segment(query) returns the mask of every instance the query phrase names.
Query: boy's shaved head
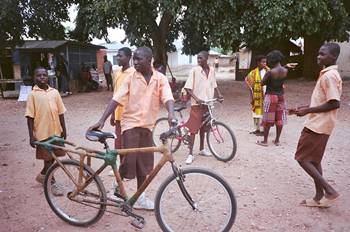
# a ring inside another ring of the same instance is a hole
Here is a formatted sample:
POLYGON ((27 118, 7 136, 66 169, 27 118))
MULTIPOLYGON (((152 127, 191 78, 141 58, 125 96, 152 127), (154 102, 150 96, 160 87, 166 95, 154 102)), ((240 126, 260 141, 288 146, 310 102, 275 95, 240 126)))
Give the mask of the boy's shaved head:
POLYGON ((40 67, 36 67, 34 71, 34 75, 35 74, 39 71, 37 70, 45 70, 47 73, 47 69, 43 67, 39 66, 40 67))
POLYGON ((152 50, 148 47, 144 46, 145 47, 140 47, 136 49, 135 53, 137 52, 142 54, 144 56, 149 59, 152 59, 153 55, 153 54, 152 50))
POLYGON ((327 48, 330 54, 334 56, 335 58, 336 59, 337 59, 340 53, 340 46, 336 43, 335 43, 329 42, 331 43, 326 43, 322 45, 322 46, 327 48))
POLYGON ((207 60, 209 56, 209 55, 208 51, 203 50, 198 53, 199 54, 200 54, 206 58, 207 60))

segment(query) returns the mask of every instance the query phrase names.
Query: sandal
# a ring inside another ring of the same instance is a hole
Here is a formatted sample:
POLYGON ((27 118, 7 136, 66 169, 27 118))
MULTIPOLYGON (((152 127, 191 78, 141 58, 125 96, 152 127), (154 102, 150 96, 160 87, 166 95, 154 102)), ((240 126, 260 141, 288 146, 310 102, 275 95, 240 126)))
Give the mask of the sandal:
POLYGON ((303 200, 300 204, 301 206, 312 207, 327 208, 331 206, 328 204, 326 204, 321 202, 322 200, 321 198, 321 201, 316 201, 313 199, 305 199, 307 200, 303 200))

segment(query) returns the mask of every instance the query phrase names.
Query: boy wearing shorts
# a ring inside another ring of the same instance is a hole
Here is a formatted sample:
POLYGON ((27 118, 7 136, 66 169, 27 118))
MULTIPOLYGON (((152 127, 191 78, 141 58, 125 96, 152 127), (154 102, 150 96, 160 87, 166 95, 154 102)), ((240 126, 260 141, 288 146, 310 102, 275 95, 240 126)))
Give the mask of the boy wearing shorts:
MULTIPOLYGON (((29 134, 30 145, 35 148, 36 147, 36 159, 43 160, 44 162, 44 166, 40 173, 36 176, 36 181, 43 185, 44 182, 45 174, 54 161, 50 153, 44 148, 40 146, 36 146, 33 142, 38 141, 45 141, 51 136, 60 136, 66 139, 66 127, 64 118, 64 114, 66 110, 59 93, 56 89, 52 88, 48 85, 48 74, 46 69, 41 67, 37 67, 34 72, 36 85, 34 86, 32 91, 29 95, 27 101, 25 116, 27 118, 27 122, 29 134)), ((55 156, 64 156, 65 152, 58 149, 54 149, 55 156)), ((59 188, 52 189, 54 194, 58 195, 63 194, 59 192, 59 188)))
MULTIPOLYGON (((121 117, 121 125, 123 148, 134 148, 149 147, 153 146, 152 130, 157 118, 161 103, 165 105, 167 109, 169 122, 174 119, 174 101, 168 81, 164 75, 152 68, 151 62, 152 60, 152 50, 147 47, 139 47, 134 53, 133 60, 135 71, 125 78, 120 88, 113 97, 99 121, 88 129, 92 130, 97 129, 101 130, 110 114, 113 113, 117 106, 123 106, 124 110, 121 117)), ((154 156, 152 152, 145 154, 133 154, 125 156, 121 161, 119 171, 122 178, 134 179, 136 176, 138 189, 144 182, 148 174, 152 171, 154 163, 154 156)), ((139 209, 154 210, 154 203, 142 193, 134 206, 135 209, 139 209)))
POLYGON ((208 151, 204 149, 204 144, 205 128, 200 128, 202 122, 203 116, 207 111, 207 108, 201 104, 205 101, 212 99, 216 95, 222 102, 223 98, 217 86, 214 69, 208 65, 208 57, 209 55, 207 51, 201 51, 197 56, 198 66, 194 67, 190 72, 189 76, 184 87, 186 91, 191 97, 191 107, 189 120, 186 122, 185 126, 189 129, 190 135, 189 154, 185 162, 187 164, 191 164, 194 160, 193 147, 195 139, 195 135, 199 132, 200 136, 200 148, 199 155, 206 156, 212 155, 208 151))
POLYGON ((308 115, 304 128, 301 133, 296 152, 295 158, 303 169, 313 178, 315 185, 316 193, 314 197, 301 202, 302 205, 312 207, 330 207, 335 200, 339 198, 339 193, 323 178, 321 163, 328 139, 335 125, 337 112, 340 105, 340 98, 342 91, 342 81, 337 69, 336 61, 340 52, 340 48, 338 44, 334 43, 325 43, 319 50, 317 58, 318 64, 325 69, 321 71, 311 98, 311 102, 309 106, 294 110, 294 113, 298 116, 308 115))

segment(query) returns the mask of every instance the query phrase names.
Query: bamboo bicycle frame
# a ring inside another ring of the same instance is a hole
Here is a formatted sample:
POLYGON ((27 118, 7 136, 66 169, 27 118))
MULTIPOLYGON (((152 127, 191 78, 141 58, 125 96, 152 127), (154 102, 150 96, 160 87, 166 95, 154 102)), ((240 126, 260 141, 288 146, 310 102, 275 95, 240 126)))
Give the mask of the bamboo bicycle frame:
MULTIPOLYGON (((141 194, 148 186, 164 165, 168 162, 174 160, 170 153, 167 142, 157 147, 131 148, 127 149, 109 150, 108 148, 106 152, 100 151, 80 146, 78 146, 71 142, 63 140, 62 138, 56 137, 52 137, 51 140, 56 141, 62 142, 76 148, 74 149, 67 148, 63 146, 54 145, 50 143, 50 139, 48 141, 39 143, 38 144, 50 149, 60 149, 72 153, 79 155, 79 175, 77 181, 70 172, 66 169, 62 163, 52 151, 51 153, 53 157, 57 163, 64 171, 72 181, 77 188, 71 193, 69 197, 72 198, 82 191, 90 184, 94 177, 99 175, 107 166, 111 165, 118 185, 119 186, 121 195, 125 198, 130 205, 134 204, 141 194), (113 164, 108 164, 106 161, 106 156, 109 154, 114 153, 115 157, 114 158, 118 155, 126 156, 127 155, 137 153, 150 153, 153 152, 159 152, 163 155, 156 165, 143 183, 131 197, 132 198, 128 198, 127 194, 120 175, 115 163, 113 164), (99 168, 91 176, 86 179, 83 174, 85 157, 87 160, 87 164, 91 163, 91 158, 104 159, 105 163, 99 168), (84 177, 87 181, 82 181, 84 177)), ((102 204, 102 203, 97 201, 95 202, 92 201, 89 203, 102 204)), ((106 205, 116 205, 107 203, 106 205)))

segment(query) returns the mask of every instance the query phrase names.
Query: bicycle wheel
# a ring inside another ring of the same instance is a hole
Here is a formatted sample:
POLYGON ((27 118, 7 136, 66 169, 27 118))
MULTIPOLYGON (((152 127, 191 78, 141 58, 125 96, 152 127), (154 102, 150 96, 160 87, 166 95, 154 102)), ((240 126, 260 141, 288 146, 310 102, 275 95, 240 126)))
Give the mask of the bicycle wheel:
POLYGON ((209 130, 207 134, 207 140, 208 146, 210 150, 215 157, 217 159, 225 162, 229 161, 233 159, 236 153, 237 149, 237 144, 236 139, 233 132, 232 131, 227 125, 221 122, 217 121, 215 121, 212 126, 209 130))
MULTIPOLYGON (((104 214, 106 207, 105 202, 106 204, 106 192, 101 180, 96 176, 89 185, 76 196, 72 200, 68 198, 69 193, 77 189, 74 183, 59 165, 56 163, 50 167, 46 175, 44 185, 44 191, 47 202, 48 201, 49 205, 58 217, 70 224, 78 226, 87 226, 92 224, 99 220, 104 214), (63 195, 57 197, 57 192, 52 191, 58 188, 63 195), (100 202, 101 204, 88 203, 82 201, 91 201, 100 202)), ((64 160, 61 161, 64 166, 72 175, 76 181, 79 175, 79 162, 74 160, 64 160)), ((85 180, 95 172, 88 166, 84 165, 83 176, 85 180)))
MULTIPOLYGON (((152 132, 153 140, 154 145, 157 146, 161 145, 160 136, 163 132, 166 132, 170 127, 169 128, 168 118, 164 118, 166 117, 162 118, 158 118, 156 122, 152 132)), ((172 153, 176 152, 179 148, 181 144, 181 140, 178 139, 174 137, 172 137, 168 139, 168 142, 170 146, 171 150, 172 153)), ((181 134, 179 128, 179 135, 181 134)))
POLYGON ((235 221, 236 213, 236 202, 234 194, 232 190, 223 178, 208 170, 200 168, 189 168, 182 171, 184 178, 183 184, 196 206, 194 210, 185 198, 180 189, 177 181, 175 175, 169 176, 162 184, 157 193, 155 200, 155 211, 157 222, 163 231, 229 231, 235 221))

